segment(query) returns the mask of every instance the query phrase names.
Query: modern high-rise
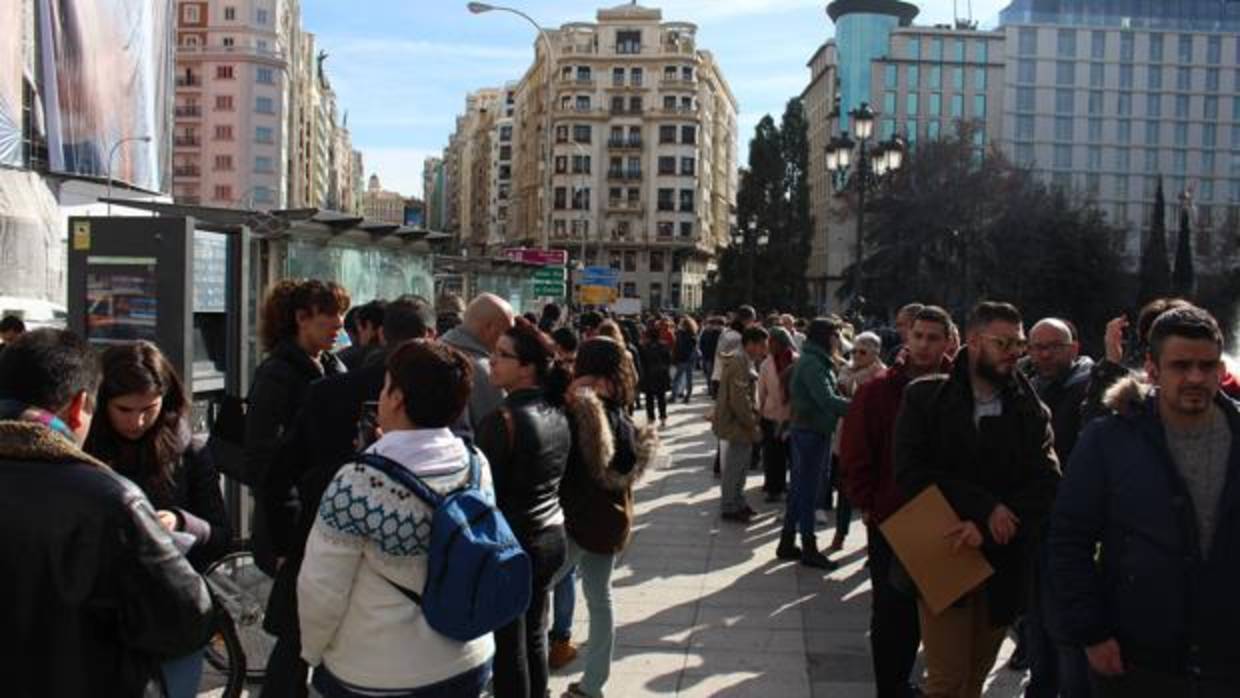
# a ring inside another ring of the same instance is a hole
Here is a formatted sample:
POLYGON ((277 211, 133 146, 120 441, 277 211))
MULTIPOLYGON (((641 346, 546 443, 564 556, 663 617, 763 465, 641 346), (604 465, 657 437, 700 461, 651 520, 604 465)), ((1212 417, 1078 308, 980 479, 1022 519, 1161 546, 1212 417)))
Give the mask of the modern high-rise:
POLYGON ((597 12, 597 23, 571 23, 548 31, 552 54, 539 41, 536 60, 516 86, 514 211, 508 226, 510 243, 564 248, 588 265, 609 266, 620 271, 622 296, 644 299, 646 307, 700 307, 704 282, 719 249, 730 240, 737 185, 737 102, 712 54, 697 48, 695 24, 663 20, 661 10, 626 4, 597 12))

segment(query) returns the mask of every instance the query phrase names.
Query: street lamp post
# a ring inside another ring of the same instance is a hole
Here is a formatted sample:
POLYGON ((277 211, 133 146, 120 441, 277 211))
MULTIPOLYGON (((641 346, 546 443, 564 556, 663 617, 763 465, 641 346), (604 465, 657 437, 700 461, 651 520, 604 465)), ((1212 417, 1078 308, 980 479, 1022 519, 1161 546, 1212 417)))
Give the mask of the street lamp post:
POLYGON ((114 143, 109 151, 107 166, 107 215, 111 216, 111 204, 113 181, 113 174, 112 165, 115 154, 121 145, 130 142, 136 142, 151 143, 151 136, 136 136, 123 138, 114 143))
POLYGON ((494 11, 513 14, 523 19, 535 28, 546 52, 546 104, 544 126, 543 166, 546 173, 542 197, 544 226, 544 235, 549 237, 551 225, 551 212, 550 197, 552 165, 551 161, 552 125, 551 112, 554 100, 553 71, 554 53, 550 38, 545 29, 526 13, 514 8, 479 2, 469 2, 466 7, 471 14, 481 14, 494 11))
POLYGON ((865 101, 859 107, 849 112, 857 140, 855 143, 846 131, 830 141, 826 151, 827 169, 834 177, 837 190, 842 191, 850 185, 856 188, 858 196, 858 206, 855 241, 855 259, 853 267, 853 304, 858 307, 863 300, 864 220, 867 193, 886 175, 902 167, 905 148, 903 140, 893 134, 889 140, 880 143, 871 151, 868 147, 877 114, 865 101), (859 147, 855 167, 853 165, 853 147, 859 147))

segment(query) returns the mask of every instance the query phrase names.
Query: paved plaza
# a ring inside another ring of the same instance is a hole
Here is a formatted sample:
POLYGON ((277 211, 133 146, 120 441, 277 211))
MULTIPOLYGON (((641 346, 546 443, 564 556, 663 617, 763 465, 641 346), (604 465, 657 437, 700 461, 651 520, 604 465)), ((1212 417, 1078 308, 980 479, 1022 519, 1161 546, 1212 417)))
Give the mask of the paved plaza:
MULTIPOLYGON (((762 502, 760 472, 751 472, 747 497, 759 514, 748 526, 720 521, 718 509, 718 483, 711 471, 715 443, 705 419, 710 403, 702 396, 689 405, 671 406, 668 428, 663 431, 663 457, 638 488, 636 532, 615 573, 613 595, 617 627, 615 658, 607 696, 700 696, 782 698, 866 698, 874 696, 868 647, 869 580, 864 565, 865 529, 855 520, 842 553, 831 556, 842 564, 830 575, 774 558, 780 524, 780 506, 762 502)), ((985 691, 986 698, 1017 698, 1024 676, 1002 668, 1013 645, 1008 641, 985 691)), ((551 695, 558 696, 581 673, 581 657, 554 675, 551 695)), ((587 613, 579 591, 573 636, 583 642, 587 633, 587 613)), ((831 529, 819 533, 820 546, 830 542, 831 529)))

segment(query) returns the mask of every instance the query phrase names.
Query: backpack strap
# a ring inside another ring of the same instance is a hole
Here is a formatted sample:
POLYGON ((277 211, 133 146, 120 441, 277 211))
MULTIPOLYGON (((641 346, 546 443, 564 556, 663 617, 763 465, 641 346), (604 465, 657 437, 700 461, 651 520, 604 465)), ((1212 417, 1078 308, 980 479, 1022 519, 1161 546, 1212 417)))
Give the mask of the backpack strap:
POLYGON ((412 492, 428 506, 434 509, 439 507, 443 499, 441 495, 429 487, 417 476, 408 469, 389 458, 373 452, 359 453, 354 460, 358 462, 378 470, 408 489, 412 492))

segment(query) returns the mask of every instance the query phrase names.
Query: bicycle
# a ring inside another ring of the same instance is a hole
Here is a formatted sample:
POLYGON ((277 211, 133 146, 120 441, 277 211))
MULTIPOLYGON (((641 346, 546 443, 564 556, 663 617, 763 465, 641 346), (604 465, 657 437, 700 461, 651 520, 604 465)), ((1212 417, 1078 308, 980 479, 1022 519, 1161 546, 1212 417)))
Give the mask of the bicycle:
POLYGON ((223 674, 225 682, 220 698, 240 698, 247 682, 259 682, 264 678, 266 661, 276 640, 262 628, 267 600, 273 580, 259 569, 249 551, 238 551, 227 555, 209 566, 204 576, 220 610, 217 619, 217 628, 206 648, 205 655, 207 662, 215 669, 223 674))

